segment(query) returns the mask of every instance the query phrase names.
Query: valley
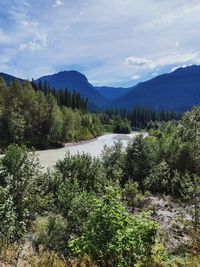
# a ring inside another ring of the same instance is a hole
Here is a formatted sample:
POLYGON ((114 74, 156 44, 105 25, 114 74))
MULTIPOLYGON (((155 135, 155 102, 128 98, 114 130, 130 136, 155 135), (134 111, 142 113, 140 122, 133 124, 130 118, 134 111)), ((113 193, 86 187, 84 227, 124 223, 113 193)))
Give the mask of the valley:
POLYGON ((200 0, 171 0, 165 1, 149 0, 5 0, 0 2, 0 267, 200 267, 200 46, 200 0))

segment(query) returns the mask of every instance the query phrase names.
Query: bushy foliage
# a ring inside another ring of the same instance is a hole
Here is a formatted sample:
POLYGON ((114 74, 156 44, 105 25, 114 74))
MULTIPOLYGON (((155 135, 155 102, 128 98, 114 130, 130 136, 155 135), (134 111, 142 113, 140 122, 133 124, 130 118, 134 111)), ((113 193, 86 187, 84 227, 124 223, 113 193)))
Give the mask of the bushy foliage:
POLYGON ((117 183, 119 183, 121 179, 125 162, 125 154, 122 147, 122 143, 118 142, 117 142, 111 147, 109 147, 105 146, 102 152, 101 159, 102 159, 102 163, 106 174, 107 179, 117 183))
MULTIPOLYGON (((37 250, 42 246, 46 252, 34 258, 36 263, 57 265, 82 266, 182 266, 198 266, 199 262, 200 234, 200 168, 199 164, 200 154, 199 122, 200 118, 200 108, 196 108, 185 115, 179 124, 172 122, 158 125, 149 131, 148 136, 137 135, 125 150, 121 143, 116 143, 113 147, 104 149, 101 158, 94 158, 87 154, 66 155, 64 159, 58 162, 52 171, 42 173, 34 153, 22 146, 14 145, 10 146, 0 161, 0 242, 11 242, 22 240, 28 230, 37 250), (182 254, 170 255, 158 238, 157 225, 152 218, 156 214, 145 213, 141 211, 140 203, 146 198, 145 191, 149 190, 152 194, 164 194, 188 204, 190 214, 187 224, 187 230, 191 237, 187 247, 181 253, 185 252, 190 253, 184 258, 182 254)), ((83 119, 82 115, 71 110, 68 116, 63 115, 63 109, 55 110, 58 116, 54 133, 56 139, 60 117, 65 118, 65 124, 68 134, 68 138, 76 138, 78 134, 71 125, 86 127, 94 135, 98 124, 96 117, 85 113, 83 119), (94 130, 93 123, 97 123, 94 130)), ((23 127, 17 130, 19 135, 22 131, 23 127)), ((18 92, 11 91, 13 95, 18 92)), ((5 101, 4 97, 0 101, 5 101)))
POLYGON ((148 130, 153 128, 157 128, 160 123, 164 123, 168 121, 172 121, 172 120, 176 121, 180 120, 183 114, 179 112, 162 110, 159 110, 142 106, 137 106, 132 109, 133 110, 119 109, 108 109, 105 111, 104 118, 105 121, 112 120, 117 122, 113 124, 115 125, 119 125, 118 121, 123 120, 122 124, 120 123, 122 125, 126 124, 127 119, 130 122, 127 124, 131 125, 131 128, 135 130, 143 129, 147 129, 148 130), (113 118, 117 118, 116 120, 113 118))
POLYGON ((61 174, 63 178, 63 180, 69 180, 72 184, 76 182, 78 183, 79 187, 82 191, 84 190, 88 192, 93 191, 97 192, 102 190, 105 185, 106 181, 105 176, 105 172, 100 160, 97 158, 92 157, 90 154, 84 154, 86 153, 74 155, 67 153, 64 159, 57 162, 56 166, 56 170, 58 170, 61 174))
POLYGON ((140 192, 138 183, 133 181, 129 180, 122 189, 122 197, 126 202, 129 207, 139 207, 141 205, 145 198, 145 195, 140 192))
POLYGON ((56 251, 65 255, 69 257, 71 249, 69 247, 69 243, 71 239, 82 234, 84 230, 85 223, 87 222, 91 212, 95 210, 96 204, 99 200, 93 195, 85 192, 81 193, 76 192, 73 198, 71 198, 66 195, 61 195, 58 200, 57 206, 58 208, 57 215, 53 214, 49 216, 40 217, 35 221, 33 230, 34 234, 34 243, 38 249, 40 244, 44 245, 45 249, 52 250, 56 251))
POLYGON ((0 165, 0 228, 0 234, 1 238, 5 238, 9 240, 14 240, 20 238, 26 230, 31 216, 33 211, 33 207, 32 203, 37 199, 37 191, 36 189, 38 180, 40 179, 40 168, 35 154, 27 150, 23 147, 19 147, 16 145, 11 145, 7 150, 5 156, 1 158, 0 165))
POLYGON ((131 142, 127 148, 125 157, 124 176, 122 182, 124 183, 130 179, 134 181, 137 181, 141 186, 142 187, 144 179, 147 175, 148 174, 150 169, 149 162, 148 158, 149 158, 148 152, 148 148, 146 145, 146 141, 143 136, 142 134, 137 136, 136 136, 132 142, 131 142))
POLYGON ((131 131, 131 125, 129 121, 125 118, 117 117, 115 123, 114 121, 113 132, 116 133, 129 134, 131 131))
POLYGON ((149 130, 149 135, 145 138, 141 135, 136 137, 127 148, 125 156, 125 163, 124 167, 123 180, 126 181, 130 179, 139 183, 141 190, 150 190, 154 193, 164 193, 172 195, 175 197, 183 197, 183 191, 187 195, 186 191, 194 188, 193 175, 198 175, 200 150, 198 149, 199 143, 196 125, 198 125, 198 113, 200 113, 200 108, 196 108, 191 112, 186 114, 183 118, 179 125, 172 122, 162 124, 156 129, 154 128, 149 130), (193 138, 188 137, 193 135, 193 138))
POLYGON ((98 266, 133 266, 138 261, 144 260, 143 258, 151 256, 151 249, 155 242, 155 238, 157 226, 148 216, 143 215, 133 216, 128 213, 125 206, 120 201, 119 195, 113 189, 109 189, 109 193, 105 195, 99 203, 97 201, 96 207, 89 217, 82 235, 76 238, 70 242, 70 245, 75 254, 79 256, 89 255, 98 266))

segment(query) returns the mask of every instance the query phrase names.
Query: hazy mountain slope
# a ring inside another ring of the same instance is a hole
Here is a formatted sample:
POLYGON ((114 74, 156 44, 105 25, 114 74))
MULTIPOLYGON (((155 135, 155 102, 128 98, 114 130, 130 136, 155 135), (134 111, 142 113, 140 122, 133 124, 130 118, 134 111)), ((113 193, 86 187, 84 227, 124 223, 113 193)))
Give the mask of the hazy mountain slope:
POLYGON ((23 80, 23 79, 10 75, 6 73, 0 72, 0 77, 3 77, 6 83, 9 84, 13 81, 11 80, 19 80, 21 83, 23 80))
POLYGON ((165 74, 152 79, 145 82, 140 83, 133 87, 131 91, 125 95, 112 102, 112 107, 125 107, 129 109, 137 105, 151 107, 158 109, 169 109, 179 111, 185 111, 190 110, 192 106, 196 105, 200 105, 200 66, 193 65, 185 68, 180 68, 171 73, 165 74))
POLYGON ((105 98, 109 100, 115 100, 120 97, 121 97, 126 94, 132 90, 132 87, 130 88, 116 87, 118 88, 114 87, 110 87, 106 86, 97 87, 96 85, 95 89, 105 98))

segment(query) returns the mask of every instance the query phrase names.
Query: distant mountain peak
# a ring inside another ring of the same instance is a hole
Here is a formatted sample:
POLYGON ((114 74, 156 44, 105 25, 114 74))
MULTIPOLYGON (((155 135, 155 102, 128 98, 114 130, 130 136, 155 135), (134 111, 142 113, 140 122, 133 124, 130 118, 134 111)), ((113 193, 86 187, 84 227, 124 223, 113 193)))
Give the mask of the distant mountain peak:
POLYGON ((86 77, 85 75, 75 70, 71 70, 67 71, 68 70, 64 70, 62 71, 57 72, 59 73, 52 74, 55 75, 75 75, 79 76, 86 77))
POLYGON ((116 107, 120 108, 125 107, 131 109, 135 106, 143 106, 161 110, 171 110, 184 112, 191 109, 195 105, 200 105, 200 66, 196 65, 191 65, 193 66, 181 67, 170 73, 163 74, 144 82, 140 83, 133 87, 131 91, 125 95, 119 98, 112 103, 112 107, 116 107))
POLYGON ((50 75, 44 76, 35 81, 36 82, 40 80, 43 82, 47 81, 50 86, 55 88, 58 89, 64 89, 66 88, 71 91, 75 91, 79 93, 83 96, 87 98, 88 98, 89 102, 94 104, 98 106, 103 106, 107 101, 95 88, 92 84, 89 83, 86 77, 86 76, 79 72, 74 70, 69 70, 71 71, 61 71, 57 73, 50 75))
POLYGON ((45 77, 47 80, 51 78, 60 79, 65 79, 67 83, 71 79, 78 79, 79 81, 81 80, 85 82, 89 82, 88 81, 87 77, 83 74, 75 70, 70 70, 68 71, 65 70, 61 71, 57 73, 49 75, 44 76, 40 78, 38 78, 44 80, 45 77))

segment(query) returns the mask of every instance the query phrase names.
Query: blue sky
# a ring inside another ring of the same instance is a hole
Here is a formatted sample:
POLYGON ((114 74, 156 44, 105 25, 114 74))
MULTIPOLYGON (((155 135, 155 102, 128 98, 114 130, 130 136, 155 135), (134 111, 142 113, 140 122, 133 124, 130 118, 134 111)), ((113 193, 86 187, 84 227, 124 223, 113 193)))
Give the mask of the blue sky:
POLYGON ((76 69, 86 75, 89 81, 95 85, 130 86, 144 80, 150 79, 161 73, 169 72, 178 67, 193 64, 200 64, 200 0, 86 0, 6 0, 0 2, 0 72, 6 72, 16 76, 30 79, 64 70, 76 69))

